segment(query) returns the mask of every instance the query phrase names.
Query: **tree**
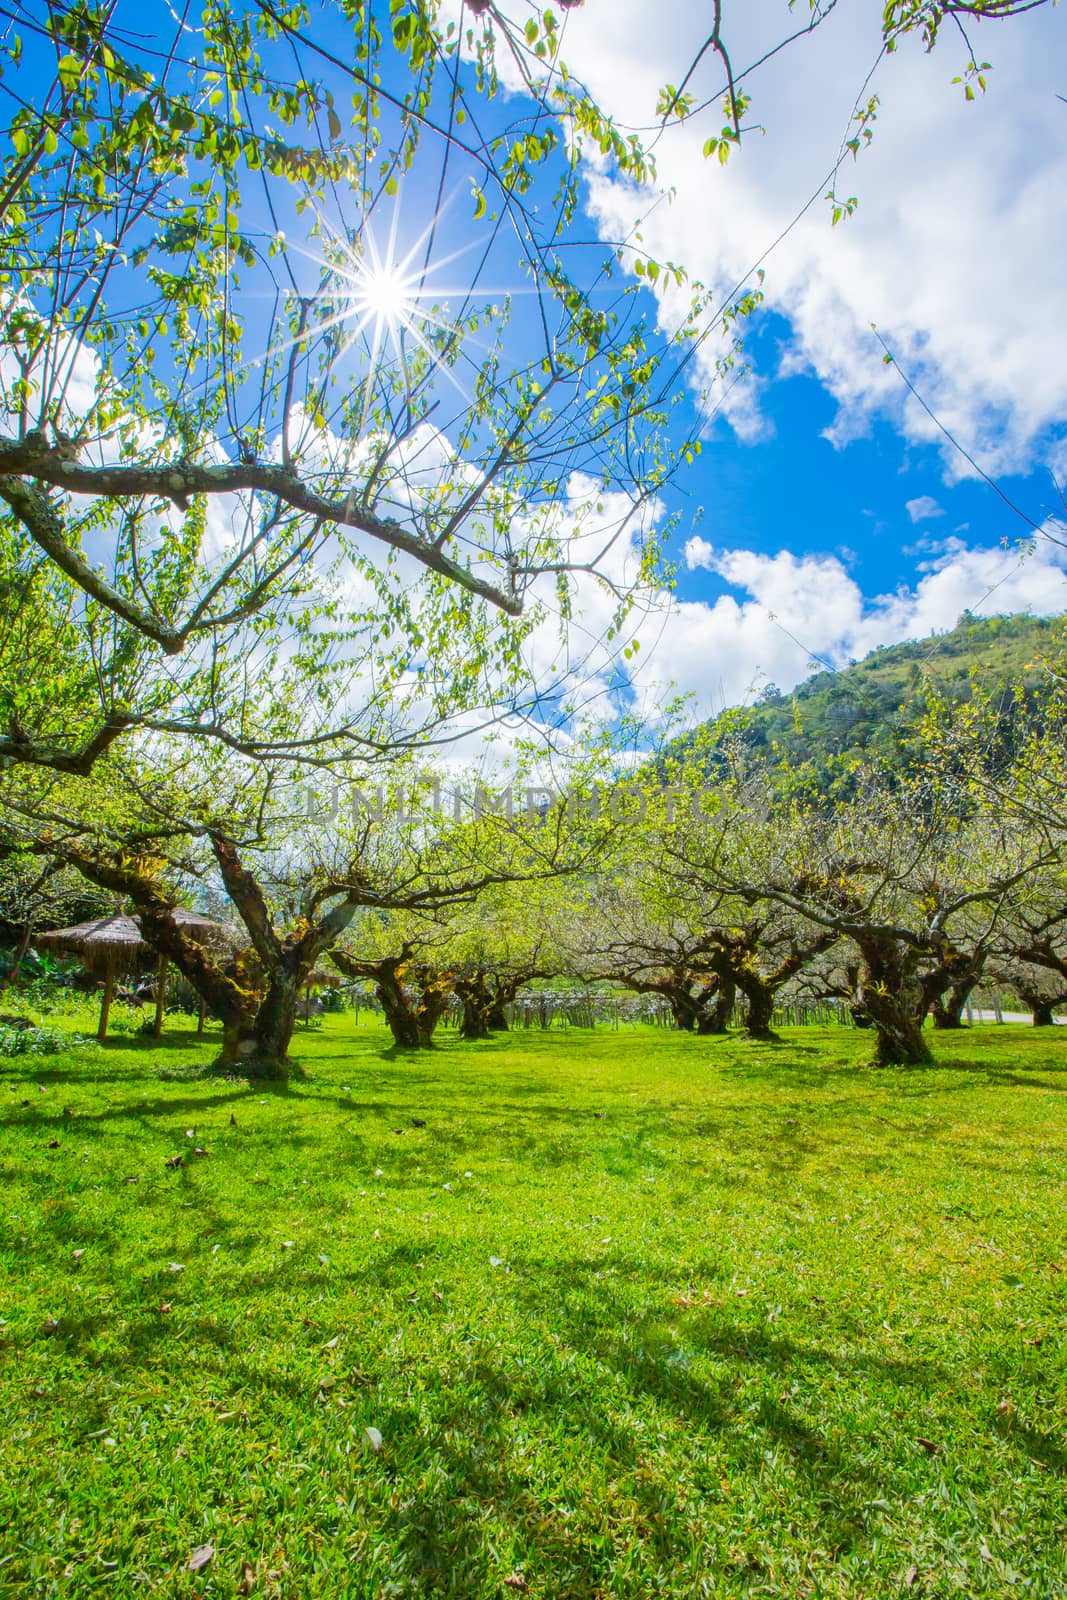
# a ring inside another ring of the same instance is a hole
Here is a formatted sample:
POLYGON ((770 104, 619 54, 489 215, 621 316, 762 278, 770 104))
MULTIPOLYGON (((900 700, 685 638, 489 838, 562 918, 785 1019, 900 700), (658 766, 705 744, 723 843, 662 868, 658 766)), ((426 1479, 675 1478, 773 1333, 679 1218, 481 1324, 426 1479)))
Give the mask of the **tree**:
MULTIPOLYGON (((421 784, 414 768, 383 797, 379 815, 367 815, 359 767, 336 815, 312 806, 287 775, 287 766, 248 765, 232 753, 210 748, 180 767, 148 774, 128 758, 122 770, 113 754, 105 771, 113 779, 107 805, 101 804, 102 768, 87 810, 78 811, 87 789, 79 780, 52 778, 47 808, 42 803, 38 778, 24 778, 20 803, 9 783, 7 846, 65 864, 131 903, 149 941, 176 965, 225 1026, 219 1066, 267 1077, 284 1077, 292 1068, 288 1053, 305 980, 362 912, 400 914, 423 923, 473 899, 496 884, 550 880, 589 866, 603 847, 604 827, 574 821, 563 803, 542 814, 509 817, 482 806, 474 785, 459 816, 435 809, 432 785, 421 784), (182 887, 196 883, 221 884, 248 936, 249 955, 240 967, 195 943, 172 913, 182 887), (11 821, 22 811, 21 834, 15 835, 11 821)), ((408 933, 378 955, 409 964, 412 936, 408 933)))
MULTIPOLYGON (((755 907, 774 904, 854 946, 859 957, 855 1003, 876 1032, 875 1064, 926 1065, 933 1059, 921 1028, 931 1002, 923 989, 923 968, 945 960, 963 917, 981 912, 987 923, 974 947, 985 947, 1013 892, 1048 858, 1042 843, 1008 821, 984 817, 977 820, 957 786, 932 779, 911 781, 888 771, 872 775, 859 795, 845 803, 776 799, 761 778, 764 802, 750 811, 750 820, 731 832, 729 805, 721 825, 705 843, 702 876, 708 888, 735 895, 755 907), (763 849, 753 849, 753 839, 763 833, 763 849)), ((812 958, 821 952, 816 940, 810 947, 812 958)))
POLYGON ((562 914, 574 891, 573 876, 568 875, 532 883, 507 883, 489 887, 477 900, 449 915, 443 959, 448 967, 450 986, 461 1004, 460 1035, 467 1040, 480 1040, 509 1029, 507 1008, 514 1003, 520 990, 531 983, 559 976, 566 962, 559 941, 562 914))
POLYGON ((44 618, 66 666, 59 697, 40 692, 40 676, 10 685, 0 758, 85 775, 117 740, 150 733, 221 741, 251 756, 281 753, 315 759, 422 744, 447 712, 530 700, 518 650, 548 603, 566 613, 575 581, 605 584, 622 613, 656 558, 647 509, 674 466, 661 441, 670 342, 647 332, 635 282, 619 283, 613 251, 571 250, 582 173, 560 119, 596 138, 622 171, 642 182, 652 170, 636 136, 622 136, 558 62, 559 30, 548 13, 517 36, 493 8, 471 8, 459 30, 436 0, 415 0, 388 13, 364 2, 309 17, 265 5, 205 7, 192 60, 177 17, 173 37, 141 45, 114 9, 25 7, 5 48, 35 92, 12 116, 0 188, 6 248, 0 271, 0 363, 7 374, 1 434, 0 649, 44 618), (498 107, 497 51, 522 72, 523 97, 498 107), (511 332, 508 289, 534 297, 520 335, 511 332), (437 196, 427 219, 405 212, 405 190, 437 196), (468 211, 460 249, 450 200, 468 211), (248 687, 269 678, 269 697, 248 687))
MULTIPOLYGON (((425 927, 400 934, 388 921, 372 927, 369 943, 361 941, 360 954, 336 948, 330 951, 330 960, 344 976, 353 979, 363 978, 371 981, 396 1046, 406 1049, 431 1048, 436 1027, 448 1008, 453 991, 450 975, 429 959, 424 959, 435 943, 432 931, 425 927), (371 953, 391 944, 392 954, 371 953)), ((362 931, 365 941, 368 929, 362 931)))

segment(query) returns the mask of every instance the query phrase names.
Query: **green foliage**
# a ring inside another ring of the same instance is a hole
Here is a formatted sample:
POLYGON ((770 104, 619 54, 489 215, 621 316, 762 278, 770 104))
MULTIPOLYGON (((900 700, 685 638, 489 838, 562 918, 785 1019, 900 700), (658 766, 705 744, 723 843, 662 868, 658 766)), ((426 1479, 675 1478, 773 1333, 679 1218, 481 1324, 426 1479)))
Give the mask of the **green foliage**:
POLYGON ((966 613, 951 631, 929 639, 880 648, 838 672, 817 672, 785 697, 771 685, 753 706, 741 713, 730 712, 710 723, 697 741, 682 740, 680 749, 697 748, 709 774, 716 772, 720 752, 733 744, 758 763, 787 768, 825 793, 834 782, 878 759, 902 769, 916 757, 916 745, 921 745, 929 701, 935 697, 949 710, 968 705, 976 693, 1014 708, 1020 696, 1024 710, 1038 721, 1042 704, 1053 690, 1045 658, 1055 651, 1061 628, 1057 621, 1021 615, 978 619, 966 613))
POLYGON ((13 1058, 25 1056, 50 1056, 85 1045, 87 1041, 76 1035, 36 1026, 14 1027, 0 1022, 0 1058, 13 1058))

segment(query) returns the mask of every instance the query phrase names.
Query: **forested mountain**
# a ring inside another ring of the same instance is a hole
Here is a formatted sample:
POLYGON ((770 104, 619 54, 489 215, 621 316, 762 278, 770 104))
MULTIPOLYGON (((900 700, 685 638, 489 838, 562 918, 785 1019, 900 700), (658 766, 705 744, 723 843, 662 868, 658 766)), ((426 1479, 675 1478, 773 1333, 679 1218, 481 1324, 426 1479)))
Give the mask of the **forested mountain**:
POLYGON ((1061 653, 1065 634, 1064 620, 1018 615, 980 618, 965 612, 951 632, 883 648, 837 672, 818 672, 787 695, 769 685, 756 704, 740 712, 727 712, 701 729, 700 741, 710 738, 712 747, 739 737, 750 750, 793 768, 837 766, 857 757, 883 756, 891 760, 916 734, 931 692, 962 703, 978 688, 1018 708, 1018 691, 1035 713, 1051 680, 1047 661, 1061 653))

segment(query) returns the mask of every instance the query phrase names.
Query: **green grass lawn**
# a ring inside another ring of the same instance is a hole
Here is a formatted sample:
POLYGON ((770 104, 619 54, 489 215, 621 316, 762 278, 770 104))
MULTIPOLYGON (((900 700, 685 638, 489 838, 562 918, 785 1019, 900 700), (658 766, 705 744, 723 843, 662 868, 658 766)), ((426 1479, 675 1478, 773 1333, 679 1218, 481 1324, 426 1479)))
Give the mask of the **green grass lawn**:
POLYGON ((153 1048, 125 1039, 60 1057, 4 1062, 0 1071, 0 1414, 0 1594, 16 1596, 142 1596, 558 1597, 1067 1595, 1064 1313, 1067 1306, 1067 1036, 1005 1027, 937 1038, 937 1069, 875 1072, 862 1065, 872 1040, 847 1030, 796 1030, 777 1048, 636 1030, 514 1035, 467 1047, 448 1034, 432 1054, 397 1055, 380 1029, 334 1017, 298 1040, 308 1079, 275 1090, 196 1075, 214 1045, 184 1034, 153 1048), (192 1551, 208 1544, 213 1559, 190 1572, 192 1551))

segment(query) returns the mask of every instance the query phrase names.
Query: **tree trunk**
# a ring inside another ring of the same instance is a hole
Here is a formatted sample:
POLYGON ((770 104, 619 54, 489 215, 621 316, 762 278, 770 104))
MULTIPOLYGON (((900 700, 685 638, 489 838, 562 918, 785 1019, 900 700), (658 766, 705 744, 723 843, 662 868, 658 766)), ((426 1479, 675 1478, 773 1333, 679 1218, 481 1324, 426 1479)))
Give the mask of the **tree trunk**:
POLYGON ((494 996, 480 971, 469 975, 455 980, 455 991, 463 1005, 459 1032, 462 1039, 469 1041, 485 1040, 490 1034, 490 1017, 494 1002, 494 996))
POLYGON ((731 979, 721 982, 710 998, 710 1003, 706 1003, 697 1021, 697 1031, 699 1035, 720 1037, 726 1035, 736 996, 735 986, 731 979))
POLYGON ((966 1025, 963 1020, 964 1009, 974 986, 970 981, 966 983, 954 985, 949 989, 947 999, 940 997, 934 1001, 932 1008, 934 1030, 938 1031, 963 1029, 966 1025))
POLYGON ((750 972, 746 977, 743 989, 747 1003, 744 1033, 747 1038, 758 1041, 775 1042, 779 1040, 779 1036, 771 1027, 775 1001, 775 989, 750 972))
POLYGON ((474 998, 462 998, 462 1014, 459 1032, 461 1038, 467 1041, 480 1041, 489 1037, 490 1029, 486 1009, 474 998))
POLYGON ((422 1003, 413 1004, 397 973, 396 963, 386 962, 377 980, 377 993, 396 1046, 407 1049, 430 1048, 436 1024, 447 1002, 447 995, 442 995, 440 1005, 434 1000, 427 1006, 422 1003))
POLYGON ((416 1017, 420 1045, 424 1048, 430 1048, 437 1025, 448 1006, 450 994, 450 983, 443 978, 428 970, 420 978, 421 993, 416 1009, 416 1017))
POLYGON ((1013 985, 1020 1000, 1031 1012, 1033 1027, 1050 1027, 1054 1025, 1054 1008, 1064 1002, 1065 996, 1051 997, 1024 983, 1017 981, 1013 985))
POLYGON ((213 1065, 218 1071, 232 1067, 247 1072, 249 1062, 255 1052, 256 1046, 254 1025, 251 1019, 231 1017, 223 1021, 222 1048, 213 1065))
POLYGON ((236 1068, 252 1077, 267 1079, 285 1079, 294 1068, 288 1051, 296 1023, 300 991, 300 976, 283 970, 270 974, 266 993, 253 1016, 224 1018, 222 1050, 214 1065, 218 1068, 236 1068))
POLYGON ((507 1000, 498 994, 494 1000, 488 1018, 488 1027, 490 1031, 509 1031, 509 1024, 506 1012, 507 1000))
POLYGON ((302 974, 283 969, 270 974, 266 993, 255 1016, 254 1029, 255 1049, 251 1064, 253 1076, 268 1078, 287 1077, 293 1066, 288 1053, 297 1020, 302 974))
POLYGON ((166 955, 161 955, 158 960, 157 972, 155 1017, 153 1027, 153 1037, 157 1039, 161 1038, 167 985, 168 962, 166 955))
POLYGON ((115 957, 113 952, 108 954, 105 978, 105 984, 102 999, 98 1025, 97 1039, 101 1044, 106 1041, 109 1015, 114 993, 115 981, 115 957))
POLYGON ((677 1030, 691 1032, 698 1024, 699 1009, 688 988, 677 987, 663 991, 671 1009, 674 1026, 677 1030))
POLYGON ((923 1013, 921 984, 918 975, 918 953, 894 940, 873 935, 856 938, 865 961, 861 981, 861 1003, 876 1032, 875 1065, 932 1065, 933 1058, 922 1034, 923 1013))

